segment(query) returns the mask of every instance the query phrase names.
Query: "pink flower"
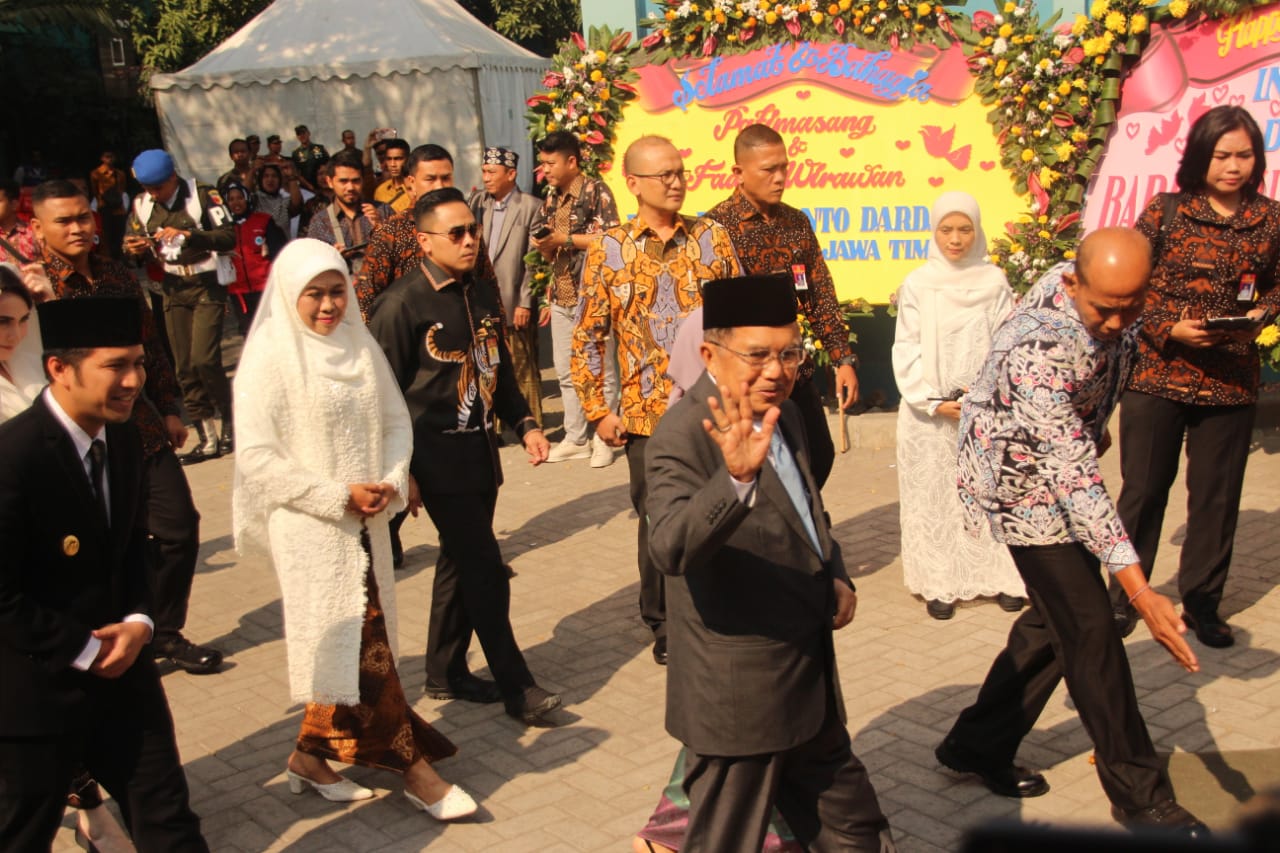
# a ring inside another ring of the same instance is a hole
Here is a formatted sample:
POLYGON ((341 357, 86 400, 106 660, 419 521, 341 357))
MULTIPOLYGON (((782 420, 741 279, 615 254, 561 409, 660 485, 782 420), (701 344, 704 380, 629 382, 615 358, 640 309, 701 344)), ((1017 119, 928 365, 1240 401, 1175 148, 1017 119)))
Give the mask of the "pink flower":
POLYGON ((563 77, 559 74, 553 71, 549 71, 544 78, 541 85, 546 88, 551 88, 560 86, 563 82, 563 77))
POLYGON ((592 120, 599 126, 607 128, 608 124, 607 120, 602 113, 594 113, 592 116, 592 120))
POLYGON ((550 103, 552 99, 548 95, 540 94, 530 97, 526 102, 526 106, 533 107, 543 104, 550 103))
POLYGON ((838 35, 842 35, 845 31, 845 23, 844 18, 836 17, 833 26, 834 29, 838 35))
POLYGON ((662 31, 655 31, 643 39, 641 44, 644 49, 651 49, 661 43, 663 39, 662 31))
POLYGON ((990 11, 980 10, 973 13, 973 25, 974 29, 979 30, 985 29, 994 25, 994 16, 990 11))
POLYGON ((739 34, 739 40, 741 44, 749 41, 754 37, 757 28, 753 27, 742 30, 739 34))
POLYGON ((949 37, 956 40, 958 37, 951 22, 948 14, 940 7, 938 7, 937 15, 938 25, 941 30, 949 37))
POLYGON ((801 32, 801 25, 797 19, 787 20, 785 24, 786 29, 790 32, 793 37, 799 37, 801 32))
POLYGON ((1074 66, 1079 65, 1084 57, 1084 52, 1081 47, 1077 46, 1067 52, 1063 57, 1063 61, 1068 64, 1074 66))
POLYGON ((605 140, 604 135, 599 131, 594 129, 585 134, 584 140, 589 144, 594 145, 602 144, 605 140))
POLYGON ((889 37, 889 45, 893 50, 897 50, 899 46, 900 42, 899 35, 896 33, 891 33, 889 37))
POLYGON ((587 47, 586 43, 581 34, 575 31, 571 33, 571 37, 574 43, 579 50, 586 51, 587 47))
POLYGON ((1032 171, 1028 175, 1027 183, 1029 192, 1035 200, 1037 205, 1037 210, 1044 212, 1048 211, 1049 199, 1048 193, 1044 189, 1040 181, 1036 172, 1032 171))
POLYGON ((702 48, 702 54, 705 56, 710 56, 715 50, 717 42, 715 36, 708 36, 704 42, 702 48))

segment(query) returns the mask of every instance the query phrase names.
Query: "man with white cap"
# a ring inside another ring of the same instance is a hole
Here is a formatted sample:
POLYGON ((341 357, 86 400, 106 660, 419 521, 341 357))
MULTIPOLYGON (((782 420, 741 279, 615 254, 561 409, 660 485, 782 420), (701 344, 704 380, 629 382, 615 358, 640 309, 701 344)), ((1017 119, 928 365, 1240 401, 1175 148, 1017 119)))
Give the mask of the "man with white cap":
POLYGON ((185 406, 201 442, 181 458, 186 465, 231 452, 233 446, 230 384, 222 364, 221 333, 227 298, 226 285, 219 282, 218 254, 235 250, 234 220, 215 188, 178 176, 172 158, 165 150, 153 149, 140 153, 133 163, 133 174, 145 191, 135 199, 126 230, 124 249, 133 259, 158 261, 163 267, 164 315, 185 406), (222 417, 221 437, 214 420, 215 412, 222 417))

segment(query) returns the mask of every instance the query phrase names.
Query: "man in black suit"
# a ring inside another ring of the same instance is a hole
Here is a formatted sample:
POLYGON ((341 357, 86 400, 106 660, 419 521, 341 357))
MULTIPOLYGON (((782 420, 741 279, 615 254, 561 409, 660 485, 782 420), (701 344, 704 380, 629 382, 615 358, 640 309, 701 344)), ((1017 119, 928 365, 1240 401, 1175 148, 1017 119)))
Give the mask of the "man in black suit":
POLYGON ((371 310, 369 329, 385 353, 410 411, 414 434, 409 503, 412 512, 422 505, 438 530, 440 545, 432 594, 426 658, 426 693, 432 698, 488 703, 502 701, 510 715, 529 724, 543 724, 545 715, 560 705, 560 696, 538 687, 516 642, 510 622, 510 582, 493 529, 493 518, 502 475, 494 430, 494 413, 513 426, 534 466, 546 461, 549 446, 516 383, 503 331, 504 325, 495 282, 474 274, 481 243, 478 222, 458 189, 450 187, 431 191, 418 198, 413 211, 422 260, 380 295, 371 310), (473 632, 479 641, 495 681, 480 679, 470 672, 467 656, 473 632))
POLYGON ((833 630, 851 622, 857 601, 811 473, 803 422, 789 396, 804 355, 791 280, 785 276, 755 276, 707 282, 704 291, 704 342, 700 349, 707 371, 659 423, 646 452, 651 553, 659 569, 667 575, 669 653, 666 729, 689 749, 684 786, 690 800, 689 829, 682 850, 759 851, 764 840, 771 805, 776 806, 805 849, 817 851, 894 851, 891 834, 865 769, 852 752, 834 657, 833 630))
POLYGON ((141 513, 144 505, 142 448, 138 432, 128 420, 145 381, 140 312, 134 299, 90 297, 46 303, 38 309, 50 385, 31 407, 0 427, 0 632, 0 666, 5 686, 0 692, 0 850, 49 850, 61 818, 74 772, 85 767, 117 800, 139 851, 208 851, 189 799, 167 703, 152 656, 139 654, 152 636, 141 513))

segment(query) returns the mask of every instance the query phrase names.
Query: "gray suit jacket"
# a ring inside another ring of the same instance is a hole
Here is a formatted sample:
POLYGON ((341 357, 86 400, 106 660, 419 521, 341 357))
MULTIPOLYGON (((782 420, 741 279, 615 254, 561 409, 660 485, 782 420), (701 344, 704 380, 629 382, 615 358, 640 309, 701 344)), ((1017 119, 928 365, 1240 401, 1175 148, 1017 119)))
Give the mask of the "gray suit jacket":
POLYGON ((719 450, 700 424, 708 416, 707 396, 719 396, 706 372, 662 419, 646 447, 646 506, 650 524, 650 551, 658 569, 666 574, 669 649, 666 727, 671 734, 699 754, 721 756, 755 755, 782 751, 806 742, 818 733, 831 702, 845 720, 832 643, 835 579, 849 582, 839 547, 832 538, 818 488, 811 478, 803 425, 794 403, 784 402, 779 426, 806 483, 822 553, 815 550, 781 481, 769 462, 759 472, 753 507, 739 502, 719 450))
MULTIPOLYGON (((541 210, 541 200, 527 193, 512 191, 499 235, 492 235, 492 256, 507 326, 512 326, 514 308, 526 307, 536 314, 537 304, 530 287, 532 274, 526 269, 523 259, 530 249, 529 236, 533 222, 541 210)), ((488 235, 493 212, 494 198, 484 191, 479 190, 472 194, 469 203, 475 217, 482 224, 482 234, 488 235)))

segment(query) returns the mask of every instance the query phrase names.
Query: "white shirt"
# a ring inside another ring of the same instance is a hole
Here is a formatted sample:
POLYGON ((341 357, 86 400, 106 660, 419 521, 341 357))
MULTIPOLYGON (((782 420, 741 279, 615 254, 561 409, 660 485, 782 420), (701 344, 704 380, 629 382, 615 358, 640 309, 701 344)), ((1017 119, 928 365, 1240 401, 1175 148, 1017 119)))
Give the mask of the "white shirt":
MULTIPOLYGON (((100 440, 106 446, 106 437, 105 426, 101 427, 96 435, 91 436, 80 427, 62 408, 50 390, 46 389, 42 394, 51 412, 70 437, 81 459, 85 474, 92 488, 90 448, 95 440, 100 440)), ((91 634, 84 648, 72 663, 72 667, 86 672, 96 659, 103 642, 91 634)), ((110 523, 109 454, 104 461, 103 481, 102 486, 104 500, 110 523)), ((154 622, 147 614, 133 613, 125 616, 121 622, 144 622, 154 635, 154 622)))

